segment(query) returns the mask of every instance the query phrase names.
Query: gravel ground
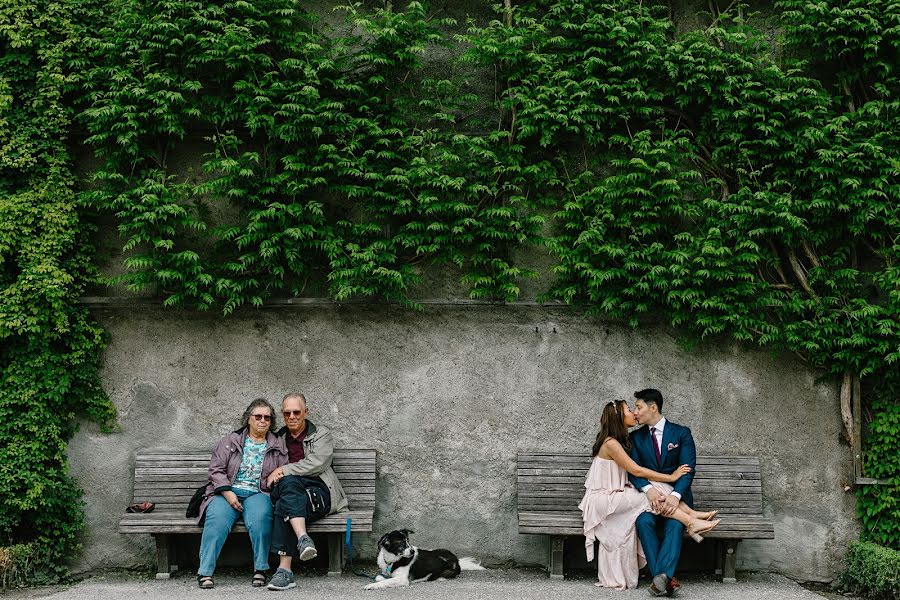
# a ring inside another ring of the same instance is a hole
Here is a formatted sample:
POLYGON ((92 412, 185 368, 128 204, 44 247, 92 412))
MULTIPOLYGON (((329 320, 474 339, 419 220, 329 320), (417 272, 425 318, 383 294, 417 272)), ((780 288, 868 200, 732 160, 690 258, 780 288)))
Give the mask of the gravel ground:
MULTIPOLYGON (((623 591, 609 590, 595 587, 592 580, 579 577, 562 581, 550 581, 543 572, 514 569, 497 569, 484 572, 465 572, 457 580, 417 584, 410 587, 375 591, 362 590, 367 580, 350 574, 336 579, 317 575, 298 577, 297 588, 281 593, 250 587, 248 574, 227 573, 216 577, 216 588, 212 591, 199 589, 193 577, 185 572, 170 580, 160 581, 131 573, 98 574, 72 585, 9 591, 2 596, 13 599, 48 598, 55 600, 116 600, 131 599, 152 600, 213 599, 226 595, 230 598, 285 598, 360 599, 396 598, 422 600, 571 600, 606 598, 627 600, 648 598, 647 584, 642 582, 638 589, 623 591)), ((722 584, 709 577, 687 575, 683 580, 683 587, 678 597, 685 599, 724 600, 822 600, 823 596, 779 574, 740 574, 737 584, 722 584)))

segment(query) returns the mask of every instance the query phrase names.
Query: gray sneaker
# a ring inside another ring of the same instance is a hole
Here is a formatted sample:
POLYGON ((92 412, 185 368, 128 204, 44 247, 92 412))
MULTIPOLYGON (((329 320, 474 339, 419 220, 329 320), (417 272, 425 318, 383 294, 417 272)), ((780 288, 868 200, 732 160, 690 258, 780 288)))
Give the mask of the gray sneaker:
POLYGON ((281 591, 290 589, 296 587, 294 576, 292 572, 282 568, 278 568, 272 577, 267 587, 270 590, 281 591))
POLYGON ((298 537, 297 549, 300 561, 307 561, 316 557, 318 553, 314 543, 310 536, 305 534, 298 537))

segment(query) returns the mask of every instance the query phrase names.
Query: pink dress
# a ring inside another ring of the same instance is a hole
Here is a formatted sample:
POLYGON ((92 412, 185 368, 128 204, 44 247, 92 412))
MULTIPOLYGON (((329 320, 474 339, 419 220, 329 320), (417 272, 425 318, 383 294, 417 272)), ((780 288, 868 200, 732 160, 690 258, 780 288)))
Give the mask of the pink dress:
MULTIPOLYGON (((633 487, 628 481, 626 472, 615 461, 594 457, 585 482, 586 492, 579 505, 583 516, 587 561, 593 560, 595 540, 599 542, 599 549, 597 553, 598 573, 598 586, 618 589, 637 588, 638 570, 647 563, 635 529, 635 521, 642 512, 652 512, 646 495, 633 487)), ((665 483, 651 482, 657 488, 667 495, 673 489, 665 483)))

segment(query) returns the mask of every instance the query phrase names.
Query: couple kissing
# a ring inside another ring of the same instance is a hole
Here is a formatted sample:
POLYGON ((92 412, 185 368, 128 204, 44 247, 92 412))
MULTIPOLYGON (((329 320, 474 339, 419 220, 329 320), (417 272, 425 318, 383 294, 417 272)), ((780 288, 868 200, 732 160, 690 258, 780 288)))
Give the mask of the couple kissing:
POLYGON ((649 590, 652 596, 673 595, 682 587, 675 574, 681 551, 682 537, 685 531, 696 541, 702 541, 702 535, 716 527, 720 521, 713 519, 718 511, 694 512, 691 485, 696 465, 696 449, 690 429, 667 420, 662 414, 663 396, 657 389, 645 389, 635 393, 634 411, 625 400, 608 402, 603 409, 599 431, 592 452, 592 461, 585 483, 585 494, 579 506, 583 514, 587 559, 593 561, 597 542, 598 586, 622 589, 637 587, 639 569, 647 565, 653 578, 649 590), (629 427, 640 426, 629 434, 629 427))

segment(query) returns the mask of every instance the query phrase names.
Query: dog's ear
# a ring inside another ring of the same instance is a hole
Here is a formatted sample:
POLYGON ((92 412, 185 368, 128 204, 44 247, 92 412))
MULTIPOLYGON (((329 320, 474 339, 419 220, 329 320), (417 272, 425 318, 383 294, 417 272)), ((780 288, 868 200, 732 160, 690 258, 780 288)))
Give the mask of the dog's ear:
POLYGON ((404 534, 404 535, 408 537, 411 534, 415 533, 413 530, 409 529, 401 529, 400 532, 404 534))
POLYGON ((385 547, 388 541, 389 535, 390 534, 384 534, 380 539, 378 543, 378 547, 385 547))

